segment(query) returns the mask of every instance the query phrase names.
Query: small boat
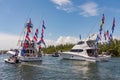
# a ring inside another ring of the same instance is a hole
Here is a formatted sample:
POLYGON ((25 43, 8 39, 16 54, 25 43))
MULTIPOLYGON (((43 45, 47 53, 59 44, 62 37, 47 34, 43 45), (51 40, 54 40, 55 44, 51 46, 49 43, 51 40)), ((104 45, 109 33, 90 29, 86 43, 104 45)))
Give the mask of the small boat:
POLYGON ((90 35, 88 39, 79 41, 71 50, 67 52, 63 52, 61 53, 61 57, 64 59, 70 59, 75 60, 90 61, 94 62, 101 61, 106 61, 111 57, 108 55, 98 55, 98 53, 96 52, 98 49, 97 47, 96 49, 95 42, 96 42, 95 39, 96 35, 95 34, 91 36, 90 35))
POLYGON ((12 64, 19 63, 20 62, 17 57, 11 57, 3 60, 6 62, 12 64))
POLYGON ((59 55, 56 51, 53 55, 52 53, 52 57, 59 57, 59 55))

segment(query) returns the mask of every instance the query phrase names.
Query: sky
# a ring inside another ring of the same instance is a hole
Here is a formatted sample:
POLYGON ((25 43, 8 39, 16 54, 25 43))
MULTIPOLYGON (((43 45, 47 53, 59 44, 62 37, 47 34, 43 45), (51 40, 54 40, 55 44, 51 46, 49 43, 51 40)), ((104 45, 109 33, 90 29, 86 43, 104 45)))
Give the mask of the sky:
POLYGON ((88 35, 93 34, 99 33, 100 24, 102 16, 103 13, 105 16, 105 23, 103 27, 103 31, 107 30, 111 31, 112 23, 114 16, 115 18, 115 28, 113 36, 118 37, 120 37, 120 12, 120 4, 119 6, 120 0, 74 0, 0 0, 0 50, 3 49, 5 49, 16 48, 17 44, 17 43, 24 28, 25 24, 30 17, 31 19, 33 24, 34 32, 36 28, 39 28, 39 32, 40 30, 41 32, 42 20, 44 20, 46 28, 45 30, 44 37, 45 41, 47 45, 59 44, 64 43, 62 44, 69 43, 75 43, 79 41, 79 36, 80 34, 82 39, 88 37, 88 35))

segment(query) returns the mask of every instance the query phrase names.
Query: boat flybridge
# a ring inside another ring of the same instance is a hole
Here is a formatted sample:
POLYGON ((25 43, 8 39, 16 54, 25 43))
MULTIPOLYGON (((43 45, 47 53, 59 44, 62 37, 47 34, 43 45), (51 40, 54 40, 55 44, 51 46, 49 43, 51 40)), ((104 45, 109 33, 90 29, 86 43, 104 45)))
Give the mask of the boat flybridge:
POLYGON ((98 47, 96 45, 96 36, 98 36, 94 34, 90 36, 88 36, 90 37, 85 40, 82 40, 77 43, 70 51, 66 52, 62 52, 61 55, 63 59, 70 59, 75 60, 90 61, 94 61, 92 62, 101 61, 107 61, 110 57, 110 55, 98 55, 97 51, 98 53, 98 47))

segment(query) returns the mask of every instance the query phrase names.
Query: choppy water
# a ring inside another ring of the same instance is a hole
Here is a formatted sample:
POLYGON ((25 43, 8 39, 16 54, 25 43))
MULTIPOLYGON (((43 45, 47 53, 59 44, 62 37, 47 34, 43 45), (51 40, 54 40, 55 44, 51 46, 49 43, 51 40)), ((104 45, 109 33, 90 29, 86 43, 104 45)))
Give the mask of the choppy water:
POLYGON ((65 60, 61 60, 60 58, 48 56, 43 56, 43 62, 25 63, 17 64, 13 64, 5 63, 3 59, 4 59, 9 56, 6 54, 2 55, 0 55, 0 80, 120 80, 120 58, 110 58, 112 59, 108 62, 102 62, 94 63, 83 61, 79 61, 65 60))

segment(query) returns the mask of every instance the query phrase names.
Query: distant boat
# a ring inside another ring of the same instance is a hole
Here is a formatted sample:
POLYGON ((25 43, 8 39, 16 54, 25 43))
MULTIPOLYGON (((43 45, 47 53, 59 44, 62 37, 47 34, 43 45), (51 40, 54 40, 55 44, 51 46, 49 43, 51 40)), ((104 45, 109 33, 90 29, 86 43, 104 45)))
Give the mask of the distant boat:
POLYGON ((95 40, 97 35, 94 34, 94 35, 89 36, 89 38, 85 40, 80 40, 70 51, 66 52, 62 52, 61 55, 62 58, 65 59, 79 60, 86 61, 90 61, 94 62, 99 61, 108 61, 108 59, 112 56, 108 55, 98 55, 97 51, 98 49, 95 45, 96 40, 95 42, 95 40))
POLYGON ((60 56, 58 52, 54 52, 56 53, 52 54, 52 57, 59 57, 60 56))
MULTIPOLYGON (((32 36, 32 32, 33 26, 31 22, 31 18, 28 23, 27 22, 24 28, 23 37, 22 35, 22 40, 19 40, 18 44, 19 42, 19 47, 16 53, 15 49, 14 51, 13 49, 11 52, 11 50, 6 53, 9 53, 13 55, 16 55, 17 52, 17 59, 21 62, 21 61, 24 62, 42 61, 42 56, 39 52, 38 54, 39 49, 37 43, 38 33, 38 29, 36 29, 36 32, 34 37, 33 38, 34 39, 30 39, 31 37, 28 35, 31 34, 32 36)), ((15 63, 15 61, 11 60, 8 58, 9 59, 5 59, 5 61, 11 63, 15 63)))

